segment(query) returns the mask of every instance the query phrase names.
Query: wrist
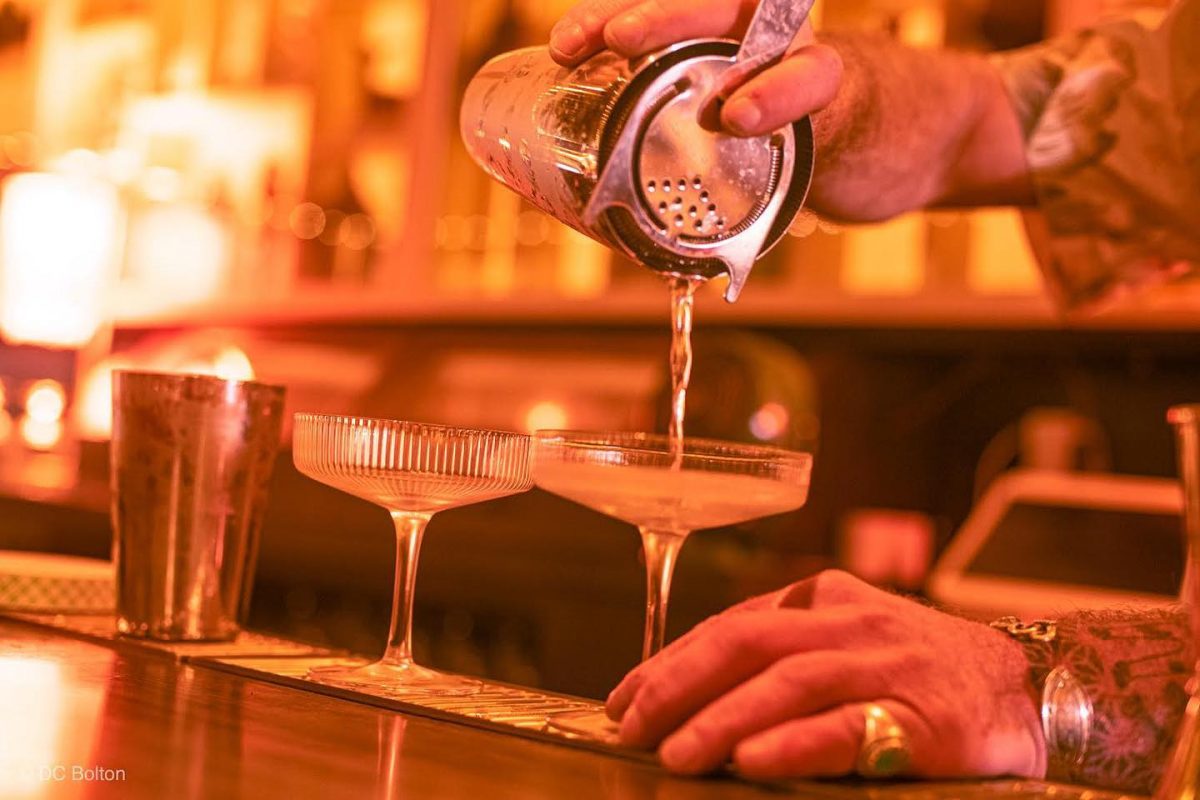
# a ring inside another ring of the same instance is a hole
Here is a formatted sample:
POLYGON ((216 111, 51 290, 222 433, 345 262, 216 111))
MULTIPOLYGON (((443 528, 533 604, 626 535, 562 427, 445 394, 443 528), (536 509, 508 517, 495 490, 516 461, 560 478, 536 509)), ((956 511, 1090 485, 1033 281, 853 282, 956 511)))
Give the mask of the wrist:
POLYGON ((864 51, 871 44, 886 46, 882 40, 862 34, 818 32, 814 44, 830 48, 836 54, 841 65, 840 80, 832 101, 812 115, 815 147, 825 166, 837 165, 847 155, 861 157, 863 153, 871 150, 879 135, 882 98, 880 94, 878 74, 872 80, 872 70, 867 63, 868 57, 864 51))
POLYGON ((960 68, 972 87, 960 145, 934 201, 937 206, 1009 205, 1027 207, 1035 205, 1035 195, 1026 155, 1025 139, 1016 108, 995 63, 976 57, 963 59, 960 68))
POLYGON ((1028 690, 1038 712, 1043 754, 1044 774, 1053 779, 1074 780, 1085 756, 1091 733, 1093 714, 1092 701, 1086 689, 1064 664, 1060 654, 1060 632, 1056 622, 1038 619, 1026 625, 1014 617, 1005 617, 991 623, 991 627, 1003 632, 1020 647, 1028 665, 1028 690))
POLYGON ((1000 661, 1007 666, 1004 671, 1019 688, 997 697, 999 701, 1007 702, 1011 716, 1025 733, 1032 749, 1032 758, 1026 770, 1022 771, 1023 777, 1046 778, 1049 763, 1046 740, 1041 717, 1041 697, 1045 676, 1049 673, 1043 645, 1023 642, 992 625, 998 644, 1000 661))

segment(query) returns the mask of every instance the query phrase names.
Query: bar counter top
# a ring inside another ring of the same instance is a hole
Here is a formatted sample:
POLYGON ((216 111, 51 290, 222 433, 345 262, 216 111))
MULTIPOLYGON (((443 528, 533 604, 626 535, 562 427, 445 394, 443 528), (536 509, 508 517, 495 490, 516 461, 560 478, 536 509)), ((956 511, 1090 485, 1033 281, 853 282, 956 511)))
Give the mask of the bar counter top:
POLYGON ((672 777, 651 763, 588 752, 406 714, 259 681, 127 647, 111 648, 17 621, 0 619, 0 798, 119 798, 126 800, 169 798, 468 798, 472 800, 545 797, 680 800, 821 797, 908 798, 1086 796, 1063 787, 1010 782, 855 786, 844 784, 755 785, 727 777, 692 780, 672 777))

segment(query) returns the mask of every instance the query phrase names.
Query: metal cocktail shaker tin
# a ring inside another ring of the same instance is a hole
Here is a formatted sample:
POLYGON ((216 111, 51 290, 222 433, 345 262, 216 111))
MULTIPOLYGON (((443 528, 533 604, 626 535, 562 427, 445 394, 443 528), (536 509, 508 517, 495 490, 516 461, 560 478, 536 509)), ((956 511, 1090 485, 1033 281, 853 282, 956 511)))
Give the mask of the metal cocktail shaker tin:
POLYGON ((485 171, 557 219, 657 271, 674 275, 710 278, 727 272, 730 278, 726 300, 736 300, 756 259, 778 242, 802 206, 811 180, 814 156, 812 126, 807 118, 766 136, 739 138, 704 123, 706 106, 738 52, 738 43, 722 40, 697 40, 676 45, 633 62, 606 50, 573 69, 555 64, 546 48, 530 48, 503 54, 484 65, 467 87, 460 115, 461 134, 470 154, 485 171))
POLYGON ((285 389, 279 386, 200 375, 118 371, 113 374, 113 426, 111 474, 117 628, 124 635, 170 641, 233 640, 247 612, 269 484, 279 444, 285 389))

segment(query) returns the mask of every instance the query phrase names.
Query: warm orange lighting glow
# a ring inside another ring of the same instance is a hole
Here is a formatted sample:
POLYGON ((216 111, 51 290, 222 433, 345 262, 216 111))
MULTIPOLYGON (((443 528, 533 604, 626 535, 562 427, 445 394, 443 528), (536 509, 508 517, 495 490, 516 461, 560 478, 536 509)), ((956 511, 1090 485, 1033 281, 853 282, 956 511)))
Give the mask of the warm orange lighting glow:
POLYGON ((103 154, 105 172, 114 184, 121 186, 130 184, 138 177, 142 166, 140 157, 137 153, 127 148, 118 147, 110 150, 103 154))
POLYGON ((213 375, 213 368, 211 362, 207 360, 195 359, 191 359, 183 362, 176 367, 163 369, 162 371, 182 374, 203 375, 213 375))
POLYGON ((870 583, 913 589, 922 585, 928 574, 934 536, 934 523, 927 515, 917 512, 888 509, 861 509, 846 516, 839 534, 838 557, 841 566, 870 583))
POLYGON ((127 264, 131 279, 146 291, 159 297, 164 307, 205 301, 215 296, 224 285, 230 261, 230 245, 228 233, 220 222, 202 208, 179 204, 148 209, 139 214, 131 227, 128 245, 127 264))
POLYGON ((215 376, 229 380, 254 380, 255 374, 251 361, 244 351, 234 346, 230 346, 221 350, 213 360, 212 371, 215 376))
POLYGON ((160 364, 155 368, 162 371, 185 374, 207 375, 229 380, 254 380, 255 374, 251 361, 244 351, 232 344, 218 350, 215 355, 206 354, 193 356, 187 360, 166 365, 160 364))
POLYGON ((7 409, 7 400, 6 389, 2 381, 0 384, 0 445, 7 443, 11 437, 13 425, 13 421, 11 416, 7 409))
MULTIPOLYGON (((112 420, 112 374, 115 369, 126 369, 136 365, 127 355, 106 359, 97 364, 83 377, 74 409, 74 424, 79 436, 87 441, 104 441, 111 438, 112 420)), ((236 346, 229 345, 222 348, 213 355, 180 362, 165 363, 161 361, 137 362, 137 368, 161 371, 211 375, 231 380, 254 380, 255 374, 251 361, 245 352, 236 346)))
POLYGON ((31 385, 26 394, 25 403, 25 413, 31 419, 41 423, 51 423, 59 421, 62 417, 66 406, 66 396, 63 386, 57 381, 50 379, 38 381, 31 385))
POLYGON ((103 177, 105 167, 103 157, 95 151, 81 148, 77 148, 65 153, 54 161, 53 166, 55 171, 60 173, 93 178, 103 177))
POLYGON ((807 209, 803 209, 797 215, 789 227, 788 232, 789 235, 796 238, 804 238, 813 234, 817 231, 819 223, 819 219, 816 213, 807 209))
POLYGON ((518 245, 528 247, 537 247, 547 242, 551 232, 551 219, 543 212, 536 210, 526 210, 519 213, 515 235, 515 240, 518 245))
POLYGON ((0 685, 3 689, 3 699, 0 703, 0 795, 6 798, 41 797, 47 789, 47 776, 40 772, 59 763, 57 748, 64 689, 61 671, 57 664, 37 658, 0 657, 0 685))
POLYGON ((45 422, 28 416, 22 419, 20 430, 22 438, 29 447, 35 450, 51 450, 61 441, 65 427, 60 420, 45 422))
POLYGON ((899 295, 912 294, 920 290, 925 277, 926 233, 924 216, 920 214, 909 214, 881 224, 857 227, 845 235, 843 271, 843 286, 851 293, 871 295, 899 295))
MULTIPOLYGON (((128 103, 122 115, 117 145, 140 165, 139 189, 147 198, 161 202, 208 202, 216 190, 225 212, 242 221, 269 219, 273 211, 270 199, 300 197, 307 177, 312 100, 305 88, 261 86, 255 89, 233 90, 180 91, 159 95, 146 95, 128 103)), ((199 8, 208 4, 191 4, 199 8)))
POLYGON ((106 184, 87 179, 47 173, 25 173, 6 179, 0 204, 0 257, 3 279, 0 288, 0 333, 10 342, 35 344, 52 347, 79 347, 91 339, 102 322, 108 286, 113 271, 120 211, 114 188, 106 184))
POLYGON ((475 230, 481 232, 484 255, 479 276, 479 288, 487 295, 501 297, 511 294, 517 282, 516 252, 513 245, 521 200, 512 192, 504 191, 500 184, 494 182, 488 189, 487 215, 479 215, 475 230))
POLYGON ((911 5, 899 14, 897 20, 897 37, 905 44, 920 48, 934 48, 943 45, 945 38, 946 14, 940 2, 924 2, 911 5))
POLYGON ((361 40, 367 55, 364 80, 374 93, 393 98, 403 98, 413 95, 421 86, 425 61, 424 46, 427 35, 429 4, 416 0, 377 0, 367 4, 363 12, 361 40))
POLYGON ((309 240, 318 237, 326 227, 326 214, 320 206, 310 202, 306 202, 298 205, 293 209, 289 217, 289 225, 294 235, 301 239, 309 240))
POLYGON ((568 427, 568 411, 562 404, 552 401, 543 401, 537 403, 528 409, 524 418, 525 429, 530 432, 542 429, 562 429, 568 427))
POLYGON ((7 159, 17 166, 26 167, 31 166, 36 160, 39 147, 36 137, 28 131, 23 131, 0 137, 0 148, 7 159))
POLYGON ((368 216, 364 214, 353 214, 346 217, 341 223, 339 227, 338 241, 353 250, 364 250, 372 244, 376 236, 376 227, 374 221, 368 216))
POLYGON ((342 234, 343 221, 346 219, 346 215, 338 209, 330 209, 325 212, 326 218, 326 223, 321 233, 318 238, 321 243, 332 246, 337 245, 342 234))
POLYGON ((176 201, 181 196, 183 187, 183 179, 178 170, 160 166, 147 168, 140 181, 140 187, 147 199, 163 203, 176 201))
POLYGON ((568 297, 583 298, 597 297, 607 289, 610 280, 611 250, 573 229, 563 227, 560 231, 561 245, 558 273, 560 291, 568 297))
POLYGON ((771 441, 779 438, 787 431, 790 418, 790 414, 785 406, 777 402, 767 402, 754 412, 749 421, 749 430, 754 437, 761 441, 771 441))
POLYGON ((983 294, 1034 294, 1040 291, 1041 284, 1040 271, 1026 236, 1020 212, 1012 209, 997 209, 973 212, 969 217, 971 234, 967 267, 967 282, 973 291, 983 294))
POLYGON ((448 214, 439 218, 435 224, 435 241, 437 246, 449 252, 458 252, 467 249, 471 243, 471 227, 466 217, 455 214, 448 214))
POLYGON ((73 412, 75 428, 81 438, 88 441, 104 441, 111 438, 112 416, 112 373, 114 369, 126 368, 131 365, 124 361, 118 362, 112 359, 105 359, 94 366, 85 374, 80 383, 77 397, 73 412))

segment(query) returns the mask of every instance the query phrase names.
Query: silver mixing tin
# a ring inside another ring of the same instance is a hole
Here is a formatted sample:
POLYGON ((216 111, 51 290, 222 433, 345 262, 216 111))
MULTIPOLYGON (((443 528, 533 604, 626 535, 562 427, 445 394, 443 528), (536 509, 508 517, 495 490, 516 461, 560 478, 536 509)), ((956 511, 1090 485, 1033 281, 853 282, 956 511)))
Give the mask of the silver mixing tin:
POLYGON ((728 301, 737 298, 756 260, 782 237, 807 195, 813 168, 812 127, 806 119, 762 137, 739 138, 701 125, 702 110, 736 55, 737 43, 721 40, 700 40, 679 44, 633 63, 606 51, 572 69, 555 64, 545 48, 531 48, 502 55, 485 65, 468 86, 462 107, 461 128, 469 152, 488 173, 554 217, 661 273, 707 278, 729 274, 728 301))

